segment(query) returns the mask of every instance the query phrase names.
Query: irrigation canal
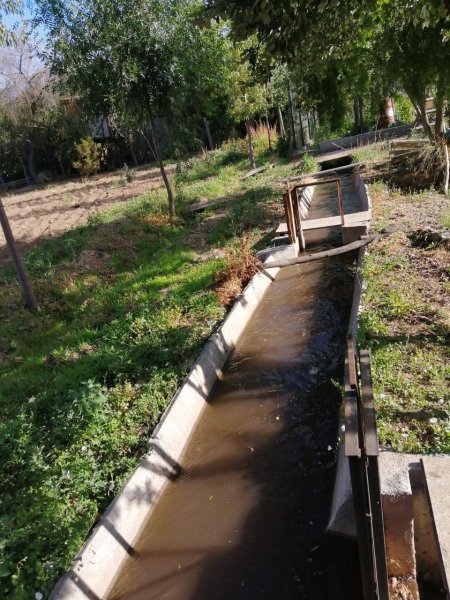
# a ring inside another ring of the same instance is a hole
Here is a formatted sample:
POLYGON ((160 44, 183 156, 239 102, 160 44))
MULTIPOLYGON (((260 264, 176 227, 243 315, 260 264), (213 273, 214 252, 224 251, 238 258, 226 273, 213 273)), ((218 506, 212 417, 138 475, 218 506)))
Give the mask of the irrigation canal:
MULTIPOLYGON (((356 543, 326 534, 337 454, 336 442, 341 398, 338 382, 342 380, 345 340, 353 289, 352 265, 355 257, 348 255, 281 269, 250 321, 211 395, 180 462, 180 475, 168 484, 134 548, 135 552, 126 562, 110 596, 109 600, 301 600, 358 600, 362 597, 356 543)), ((309 218, 338 214, 334 185, 318 187, 314 197, 309 218)), ((308 249, 330 243, 339 231, 307 231, 308 249)), ((355 211, 351 177, 343 177, 345 212, 355 211)))

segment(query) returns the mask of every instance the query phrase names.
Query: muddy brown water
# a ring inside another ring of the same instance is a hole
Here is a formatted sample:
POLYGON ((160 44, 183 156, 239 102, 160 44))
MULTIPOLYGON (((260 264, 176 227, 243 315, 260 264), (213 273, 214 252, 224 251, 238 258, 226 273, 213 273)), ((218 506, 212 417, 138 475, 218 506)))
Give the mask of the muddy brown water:
MULTIPOLYGON (((342 378, 344 342, 353 288, 353 278, 349 268, 354 257, 314 262, 281 270, 245 330, 211 395, 180 462, 180 477, 169 483, 136 544, 134 556, 128 559, 110 596, 110 600, 263 600, 316 599, 355 600, 361 598, 356 544, 325 533, 329 512, 336 460, 336 440, 341 397, 336 382, 342 378)), ((323 241, 323 235, 315 233, 310 241, 323 241)))

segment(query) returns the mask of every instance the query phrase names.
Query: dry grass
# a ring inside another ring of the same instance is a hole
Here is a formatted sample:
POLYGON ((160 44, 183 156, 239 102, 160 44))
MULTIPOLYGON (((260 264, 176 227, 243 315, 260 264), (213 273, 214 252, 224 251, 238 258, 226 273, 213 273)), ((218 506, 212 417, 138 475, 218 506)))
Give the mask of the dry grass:
POLYGON ((241 293, 247 284, 256 273, 261 265, 260 261, 252 252, 249 245, 249 241, 247 237, 243 237, 238 247, 229 251, 227 259, 227 266, 223 270, 218 272, 214 278, 214 289, 218 295, 219 301, 222 306, 229 307, 241 293))

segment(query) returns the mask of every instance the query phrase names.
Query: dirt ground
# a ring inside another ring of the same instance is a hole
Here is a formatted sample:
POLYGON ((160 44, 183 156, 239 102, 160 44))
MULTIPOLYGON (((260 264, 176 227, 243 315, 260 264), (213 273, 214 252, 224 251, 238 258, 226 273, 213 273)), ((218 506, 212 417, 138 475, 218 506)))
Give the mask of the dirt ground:
MULTIPOLYGON (((11 192, 2 198, 15 237, 22 254, 41 239, 58 236, 67 231, 81 225, 86 224, 90 215, 107 210, 118 203, 123 203, 151 189, 163 186, 158 167, 133 169, 134 178, 131 183, 124 184, 119 172, 99 174, 86 180, 73 179, 60 183, 25 188, 11 192)), ((0 268, 10 260, 3 233, 0 227, 0 268)), ((175 166, 167 166, 167 173, 173 172, 175 166)))

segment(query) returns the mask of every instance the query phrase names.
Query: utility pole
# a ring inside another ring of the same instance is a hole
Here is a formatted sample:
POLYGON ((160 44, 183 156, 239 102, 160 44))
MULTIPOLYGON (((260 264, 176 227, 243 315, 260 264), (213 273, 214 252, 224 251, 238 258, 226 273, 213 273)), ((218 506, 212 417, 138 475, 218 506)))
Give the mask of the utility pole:
POLYGON ((39 310, 39 306, 30 280, 21 258, 18 252, 14 237, 4 208, 2 200, 0 197, 0 221, 7 244, 16 272, 19 283, 21 287, 26 306, 33 311, 39 310))

